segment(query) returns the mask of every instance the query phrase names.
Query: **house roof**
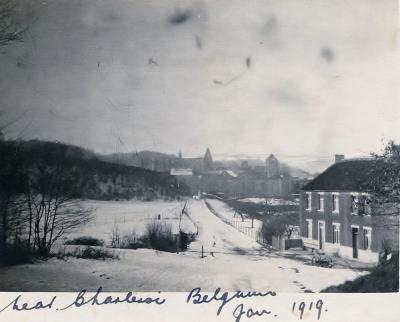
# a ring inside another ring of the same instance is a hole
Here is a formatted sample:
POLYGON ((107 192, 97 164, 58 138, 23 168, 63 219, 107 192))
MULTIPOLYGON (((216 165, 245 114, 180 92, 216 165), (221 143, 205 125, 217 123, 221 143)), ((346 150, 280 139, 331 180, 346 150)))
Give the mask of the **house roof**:
POLYGON ((353 191, 357 192, 374 190, 375 185, 379 171, 383 164, 382 160, 376 159, 349 159, 335 163, 325 170, 325 171, 316 177, 301 189, 305 191, 353 191))
POLYGON ((221 175, 225 174, 231 177, 237 178, 235 177, 239 176, 233 171, 229 169, 223 169, 223 171, 222 169, 220 173, 221 175))

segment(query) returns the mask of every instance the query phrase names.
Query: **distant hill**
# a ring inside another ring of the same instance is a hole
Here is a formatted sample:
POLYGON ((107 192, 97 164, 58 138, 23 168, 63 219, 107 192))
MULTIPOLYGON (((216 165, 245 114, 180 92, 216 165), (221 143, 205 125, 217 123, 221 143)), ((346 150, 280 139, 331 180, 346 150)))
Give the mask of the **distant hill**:
POLYGON ((0 168, 8 167, 12 162, 18 165, 18 169, 31 169, 42 167, 60 167, 68 176, 69 183, 75 197, 97 199, 103 200, 121 198, 125 199, 136 198, 147 200, 158 198, 174 198, 187 193, 184 186, 178 185, 175 178, 166 172, 156 172, 139 167, 113 163, 103 160, 94 152, 75 146, 59 143, 34 140, 30 141, 0 141, 0 168))
POLYGON ((125 165, 129 166, 133 166, 156 171, 161 172, 169 172, 170 169, 180 167, 179 163, 179 159, 177 156, 158 152, 150 151, 138 151, 140 152, 121 153, 117 153, 106 155, 99 156, 99 159, 106 161, 125 165))
POLYGON ((118 153, 107 155, 99 156, 100 159, 106 161, 126 165, 140 167, 142 168, 160 172, 169 172, 173 168, 192 168, 196 172, 201 172, 203 168, 203 157, 195 158, 180 158, 175 155, 151 151, 138 151, 140 152, 122 153, 118 153))

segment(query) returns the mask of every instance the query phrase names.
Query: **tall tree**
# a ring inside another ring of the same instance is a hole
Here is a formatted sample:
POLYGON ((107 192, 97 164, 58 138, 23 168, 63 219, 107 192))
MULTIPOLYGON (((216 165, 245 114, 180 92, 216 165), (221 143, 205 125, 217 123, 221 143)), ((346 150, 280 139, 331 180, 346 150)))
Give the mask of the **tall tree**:
POLYGON ((31 156, 32 161, 28 162, 25 170, 28 178, 26 192, 26 199, 28 207, 29 217, 29 240, 32 236, 32 243, 31 247, 32 251, 46 257, 51 250, 56 241, 79 226, 88 222, 92 219, 92 209, 84 208, 75 198, 74 183, 71 175, 71 171, 64 166, 67 161, 67 147, 61 145, 49 153, 45 144, 35 157, 31 156))
MULTIPOLYGON (((379 154, 373 154, 375 160, 375 164, 372 175, 370 176, 371 184, 374 188, 367 206, 373 218, 374 224, 386 237, 381 247, 384 252, 393 251, 398 251, 399 243, 399 229, 400 207, 400 145, 395 143, 394 141, 390 141, 384 148, 383 152, 379 154)), ((365 207, 364 202, 362 203, 361 207, 365 207)))

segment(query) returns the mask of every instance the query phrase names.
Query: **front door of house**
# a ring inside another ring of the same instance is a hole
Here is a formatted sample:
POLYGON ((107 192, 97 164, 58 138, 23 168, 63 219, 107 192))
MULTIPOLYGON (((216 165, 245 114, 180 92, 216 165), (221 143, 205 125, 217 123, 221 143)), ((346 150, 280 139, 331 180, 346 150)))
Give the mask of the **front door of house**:
POLYGON ((358 228, 354 227, 352 227, 352 242, 353 254, 353 258, 358 258, 358 228))
POLYGON ((319 234, 318 232, 319 240, 319 249, 323 250, 324 249, 325 235, 325 226, 324 222, 319 222, 318 224, 319 234))

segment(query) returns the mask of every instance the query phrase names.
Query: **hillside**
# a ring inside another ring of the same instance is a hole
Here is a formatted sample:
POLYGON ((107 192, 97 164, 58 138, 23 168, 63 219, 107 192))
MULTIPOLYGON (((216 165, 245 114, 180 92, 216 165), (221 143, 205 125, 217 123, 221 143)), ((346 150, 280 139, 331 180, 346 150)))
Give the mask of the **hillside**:
POLYGON ((150 151, 139 151, 137 152, 121 153, 117 153, 106 155, 100 155, 99 158, 104 161, 120 164, 129 166, 133 166, 147 169, 160 171, 167 172, 172 168, 179 167, 179 160, 177 156, 158 152, 150 151))
MULTIPOLYGON (((68 189, 76 198, 86 198, 104 200, 137 198, 147 200, 158 198, 174 198, 186 193, 185 187, 178 187, 175 178, 166 173, 153 171, 137 167, 118 164, 100 160, 94 152, 75 146, 59 143, 34 140, 30 141, 1 141, 0 146, 0 167, 8 172, 12 171, 33 173, 42 171, 43 168, 52 168, 62 172, 68 179, 63 181, 68 183, 68 189)), ((4 175, 4 171, 0 175, 4 175)))

